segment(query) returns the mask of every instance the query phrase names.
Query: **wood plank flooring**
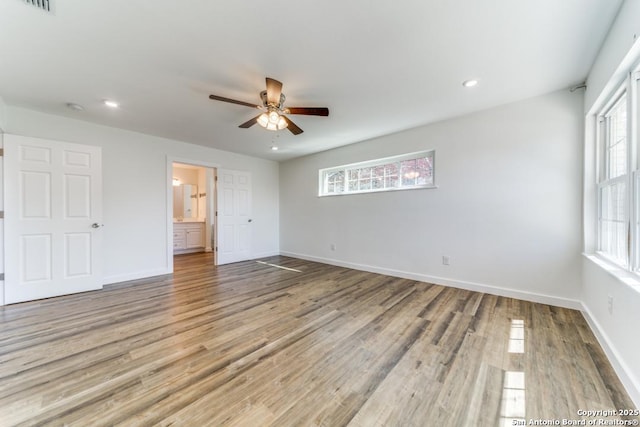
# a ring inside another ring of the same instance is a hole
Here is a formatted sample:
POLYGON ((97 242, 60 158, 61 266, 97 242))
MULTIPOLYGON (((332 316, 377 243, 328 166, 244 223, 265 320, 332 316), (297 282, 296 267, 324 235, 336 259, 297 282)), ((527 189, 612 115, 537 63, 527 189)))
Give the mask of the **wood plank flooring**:
POLYGON ((176 256, 174 275, 112 285, 100 291, 0 307, 0 426, 107 426, 116 425, 205 426, 515 426, 520 420, 613 419, 617 417, 580 417, 577 410, 610 410, 634 407, 580 313, 576 311, 283 257, 262 260, 291 270, 250 261, 215 268, 210 253, 176 256))

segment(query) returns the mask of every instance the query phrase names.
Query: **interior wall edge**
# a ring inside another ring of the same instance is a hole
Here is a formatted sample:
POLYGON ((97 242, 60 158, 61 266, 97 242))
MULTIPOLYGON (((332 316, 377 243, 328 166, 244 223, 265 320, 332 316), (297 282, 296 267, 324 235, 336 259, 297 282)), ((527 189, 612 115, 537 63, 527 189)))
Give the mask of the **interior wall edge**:
POLYGON ((624 361, 614 345, 591 311, 586 303, 582 302, 581 310, 583 315, 610 362, 615 371, 636 407, 640 408, 640 382, 633 375, 631 370, 624 361))
POLYGON ((384 268, 363 264, 353 263, 344 261, 285 251, 280 251, 281 255, 343 267, 352 269, 397 277, 467 290, 501 296, 519 299, 531 302, 578 310, 582 310, 582 303, 578 300, 561 297, 511 289, 486 284, 424 274, 384 268))

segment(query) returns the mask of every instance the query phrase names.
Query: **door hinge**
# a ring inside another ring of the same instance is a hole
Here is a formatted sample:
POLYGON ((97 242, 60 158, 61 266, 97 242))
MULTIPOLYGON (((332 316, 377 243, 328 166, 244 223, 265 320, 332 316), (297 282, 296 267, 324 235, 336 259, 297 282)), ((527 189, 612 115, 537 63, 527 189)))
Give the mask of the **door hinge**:
POLYGON ((218 216, 218 212, 216 210, 215 212, 215 216, 217 217, 218 216))
POLYGON ((3 157, 4 155, 4 149, 2 148, 0 148, 0 157, 3 157))
POLYGON ((215 249, 216 253, 218 251, 218 247, 216 245, 215 249))

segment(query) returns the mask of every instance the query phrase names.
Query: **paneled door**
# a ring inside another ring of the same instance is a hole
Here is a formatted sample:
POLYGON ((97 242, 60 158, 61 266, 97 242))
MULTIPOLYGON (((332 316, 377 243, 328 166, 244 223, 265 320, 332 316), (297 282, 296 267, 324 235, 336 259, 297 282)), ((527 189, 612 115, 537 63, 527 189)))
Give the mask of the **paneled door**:
POLYGON ((5 175, 5 303, 12 303, 98 289, 102 287, 100 267, 102 231, 102 195, 101 148, 97 147, 14 135, 4 135, 5 175))
POLYGON ((252 225, 251 210, 252 191, 251 186, 251 176, 249 172, 218 169, 217 192, 218 197, 217 204, 218 211, 217 220, 218 237, 217 241, 218 247, 217 262, 221 265, 250 259, 251 255, 252 225))

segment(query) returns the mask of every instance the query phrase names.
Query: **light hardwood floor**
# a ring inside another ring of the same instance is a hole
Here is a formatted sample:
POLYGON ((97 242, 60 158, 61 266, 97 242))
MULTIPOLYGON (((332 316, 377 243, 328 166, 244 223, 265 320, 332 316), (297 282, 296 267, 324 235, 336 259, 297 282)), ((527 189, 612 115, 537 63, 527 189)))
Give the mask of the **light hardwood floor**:
POLYGON ((253 261, 214 267, 210 253, 176 256, 174 275, 112 285, 100 291, 0 307, 0 425, 66 425, 89 426, 113 425, 234 426, 491 426, 514 425, 512 419, 613 419, 617 417, 580 417, 576 411, 634 408, 580 312, 283 257, 262 260, 300 271, 285 270, 253 261))

